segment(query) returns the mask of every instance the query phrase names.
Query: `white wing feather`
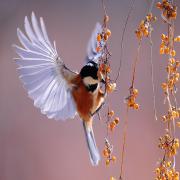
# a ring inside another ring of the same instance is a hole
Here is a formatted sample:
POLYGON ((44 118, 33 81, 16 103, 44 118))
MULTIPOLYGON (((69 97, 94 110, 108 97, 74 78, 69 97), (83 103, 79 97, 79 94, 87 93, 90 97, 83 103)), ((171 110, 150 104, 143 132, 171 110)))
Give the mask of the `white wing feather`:
POLYGON ((100 57, 102 56, 102 52, 97 53, 96 49, 97 47, 97 35, 100 33, 102 33, 102 29, 103 31, 101 24, 97 22, 95 27, 89 40, 87 47, 87 51, 86 64, 88 61, 92 61, 90 60, 97 62, 99 58, 100 57))
MULTIPOLYGON (((72 97, 70 88, 67 82, 61 72, 64 67, 63 63, 58 56, 54 41, 54 47, 51 43, 48 37, 44 22, 42 18, 40 18, 40 27, 34 13, 32 13, 31 22, 32 20, 32 27, 27 17, 25 17, 24 25, 27 36, 19 29, 17 29, 17 34, 20 42, 24 48, 14 45, 16 52, 20 57, 15 59, 19 67, 17 68, 20 75, 19 76, 28 92, 30 98, 34 99, 34 105, 39 108, 40 108, 42 113, 47 115, 49 119, 50 118, 54 118, 57 120, 62 119, 73 118, 76 113, 76 109, 74 101, 72 97)), ((75 73, 69 72, 73 75, 75 73)))

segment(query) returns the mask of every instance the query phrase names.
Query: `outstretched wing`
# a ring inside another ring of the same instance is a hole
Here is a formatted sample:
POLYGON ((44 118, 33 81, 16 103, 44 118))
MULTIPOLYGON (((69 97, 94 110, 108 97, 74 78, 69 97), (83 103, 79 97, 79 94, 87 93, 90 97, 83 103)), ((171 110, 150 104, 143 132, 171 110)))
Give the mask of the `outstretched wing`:
MULTIPOLYGON (((86 63, 88 63, 90 61, 95 61, 97 63, 100 56, 102 56, 102 51, 99 52, 98 53, 96 49, 98 44, 97 43, 97 35, 100 33, 102 33, 102 29, 103 30, 101 25, 100 23, 96 23, 96 25, 93 31, 88 43, 87 50, 86 63)), ((105 44, 101 44, 102 46, 105 44)), ((101 43, 103 43, 102 41, 101 43)))
POLYGON ((17 68, 20 75, 19 76, 28 92, 29 96, 34 100, 34 105, 39 108, 40 108, 42 113, 47 115, 49 119, 50 118, 61 119, 73 118, 76 113, 76 108, 71 93, 71 88, 68 82, 71 78, 75 78, 76 74, 68 69, 64 64, 57 54, 55 42, 52 45, 48 37, 43 19, 40 17, 40 26, 33 12, 31 17, 32 25, 31 25, 27 17, 25 17, 24 28, 25 26, 26 35, 19 29, 17 29, 17 33, 19 40, 23 47, 24 48, 14 45, 16 52, 20 57, 15 59, 19 67, 17 68))

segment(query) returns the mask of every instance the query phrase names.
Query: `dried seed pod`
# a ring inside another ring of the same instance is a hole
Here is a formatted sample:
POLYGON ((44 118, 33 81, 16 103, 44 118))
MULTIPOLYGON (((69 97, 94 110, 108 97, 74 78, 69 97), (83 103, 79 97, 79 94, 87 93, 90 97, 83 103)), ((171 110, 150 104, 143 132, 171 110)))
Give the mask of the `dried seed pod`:
POLYGON ((114 163, 116 161, 116 157, 115 156, 111 156, 113 157, 111 158, 114 163))
POLYGON ((110 164, 110 160, 108 158, 106 161, 106 166, 108 166, 110 164))
POLYGON ((102 38, 100 33, 99 35, 98 33, 97 37, 97 41, 100 42, 102 38))
POLYGON ((108 112, 108 116, 112 117, 113 115, 114 117, 114 111, 112 110, 108 112))
POLYGON ((110 38, 111 34, 111 31, 108 29, 107 29, 106 33, 110 38))
POLYGON ((107 34, 104 34, 104 40, 107 41, 109 37, 107 34))
POLYGON ((101 51, 101 47, 99 46, 96 47, 96 52, 100 52, 101 51))
POLYGON ((117 125, 119 122, 120 121, 118 117, 117 116, 114 120, 115 124, 117 125))

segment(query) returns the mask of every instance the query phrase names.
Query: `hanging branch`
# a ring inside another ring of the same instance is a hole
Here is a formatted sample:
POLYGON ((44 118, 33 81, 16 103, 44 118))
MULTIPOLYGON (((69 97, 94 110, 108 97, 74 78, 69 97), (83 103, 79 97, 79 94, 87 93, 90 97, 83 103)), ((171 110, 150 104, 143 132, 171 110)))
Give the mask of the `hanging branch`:
MULTIPOLYGON (((179 80, 180 75, 178 69, 180 66, 180 62, 175 58, 176 54, 174 47, 174 42, 180 42, 180 36, 174 37, 175 28, 174 21, 176 20, 177 12, 177 6, 171 1, 164 0, 156 4, 157 8, 161 10, 161 16, 163 20, 167 25, 168 32, 167 35, 163 34, 161 36, 160 54, 164 54, 168 56, 168 61, 166 69, 167 73, 166 81, 161 85, 165 96, 165 101, 168 105, 168 113, 162 116, 162 121, 167 125, 167 129, 165 130, 165 134, 159 138, 159 148, 164 151, 163 158, 159 161, 158 166, 155 171, 157 180, 163 179, 166 180, 179 180, 179 172, 174 168, 176 167, 175 156, 179 147, 179 139, 175 137, 176 135, 175 133, 176 129, 175 125, 175 121, 179 120, 180 114, 180 108, 178 108, 178 104, 175 96, 177 91, 176 85, 179 80)), ((180 122, 177 122, 178 127, 180 122)))
MULTIPOLYGON (((111 54, 108 47, 108 40, 111 35, 111 31, 108 28, 109 17, 107 14, 106 7, 104 1, 105 0, 102 0, 102 5, 104 13, 103 21, 102 26, 102 32, 98 33, 97 36, 97 52, 101 53, 101 57, 99 59, 99 71, 105 78, 105 94, 110 93, 112 93, 116 88, 116 83, 112 83, 111 79, 110 78, 110 73, 111 71, 110 64, 109 60, 111 56, 111 54)), ((113 110, 110 110, 110 106, 107 102, 108 106, 108 111, 106 115, 106 122, 105 122, 107 130, 105 138, 105 146, 103 151, 103 155, 105 159, 105 162, 107 166, 110 165, 110 162, 115 162, 116 160, 116 156, 113 155, 113 145, 110 143, 109 138, 109 132, 113 132, 115 128, 119 123, 119 119, 118 117, 114 117, 114 113, 115 114, 113 110)))
MULTIPOLYGON (((150 23, 156 21, 156 17, 152 15, 151 10, 153 6, 154 2, 153 0, 146 16, 144 20, 142 20, 137 29, 135 32, 138 39, 138 45, 137 52, 132 69, 132 76, 131 85, 129 89, 129 95, 126 99, 127 107, 126 116, 123 133, 123 143, 121 159, 121 163, 119 180, 122 180, 123 178, 123 169, 125 153, 125 149, 127 136, 128 120, 128 113, 129 108, 131 108, 137 110, 139 109, 139 104, 136 103, 136 99, 138 95, 138 89, 136 89, 134 88, 135 80, 137 65, 139 59, 139 55, 141 46, 141 44, 143 37, 151 37, 152 28, 150 23)), ((154 92, 154 85, 153 87, 153 94, 154 92)), ((152 77, 152 83, 153 81, 153 75, 152 77)), ((151 52, 152 54, 152 51, 151 52)), ((151 57, 152 59, 152 56, 151 57)), ((153 74, 153 71, 152 72, 153 74)))
POLYGON ((135 0, 132 0, 130 9, 126 18, 125 25, 124 23, 123 31, 121 39, 121 43, 120 54, 119 64, 118 71, 117 75, 114 81, 117 82, 118 78, 119 78, 122 64, 123 53, 124 41, 125 34, 128 22, 131 14, 134 8, 135 2, 135 0))

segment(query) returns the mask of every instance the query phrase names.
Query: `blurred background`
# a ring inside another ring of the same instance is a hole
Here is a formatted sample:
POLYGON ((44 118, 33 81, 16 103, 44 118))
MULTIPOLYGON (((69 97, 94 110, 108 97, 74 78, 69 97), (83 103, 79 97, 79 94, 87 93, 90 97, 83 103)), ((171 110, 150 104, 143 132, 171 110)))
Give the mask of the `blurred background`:
MULTIPOLYGON (((150 0, 137 0, 133 11, 130 17, 124 39, 124 52, 121 73, 117 83, 118 91, 109 96, 108 101, 111 107, 120 118, 120 124, 110 136, 110 140, 114 147, 114 153, 117 157, 117 163, 110 165, 107 169, 103 157, 98 167, 92 167, 90 163, 82 126, 79 117, 65 122, 50 120, 34 107, 32 100, 28 98, 27 94, 20 81, 16 69, 16 65, 12 58, 17 57, 12 48, 13 43, 19 44, 16 34, 17 27, 21 28, 24 32, 24 16, 30 16, 33 10, 39 18, 41 16, 44 18, 50 39, 56 41, 59 54, 66 64, 71 69, 79 71, 83 64, 88 40, 97 21, 102 22, 103 14, 101 0, 50 0, 0 0, 0 180, 108 180, 112 175, 119 178, 120 164, 120 158, 122 147, 123 133, 123 125, 126 115, 126 110, 123 98, 127 97, 130 84, 132 65, 135 58, 138 44, 134 32, 138 25, 140 20, 144 18, 150 3, 150 0)), ((153 111, 153 98, 151 81, 150 48, 148 41, 144 40, 142 44, 143 46, 140 52, 140 60, 137 67, 135 86, 140 91, 137 101, 140 105, 140 111, 130 111, 128 119, 128 131, 125 162, 125 180, 150 180, 154 178, 154 170, 157 164, 158 159, 162 157, 161 151, 157 146, 159 136, 163 135, 165 126, 159 121, 155 121, 153 111)), ((112 32, 109 46, 112 53, 111 64, 112 68, 112 79, 116 78, 120 55, 120 44, 122 32, 126 17, 130 8, 131 0, 106 0, 107 11, 110 18, 109 26, 112 32)), ((153 8, 153 12, 158 18, 157 22, 153 24, 154 30, 152 37, 154 44, 153 49, 154 77, 157 111, 158 118, 167 111, 167 106, 162 104, 164 97, 159 84, 165 80, 166 75, 165 68, 167 61, 167 57, 159 55, 160 34, 167 32, 167 26, 161 21, 159 9, 153 8)), ((107 111, 107 106, 106 104, 101 112, 102 118, 101 122, 95 116, 94 127, 95 136, 100 152, 104 149, 104 138, 106 133, 105 120, 103 113, 107 111)), ((175 24, 176 28, 175 34, 180 35, 180 15, 179 13, 175 24)), ((178 154, 177 159, 177 170, 180 170, 180 157, 178 154)), ((177 57, 180 57, 180 47, 178 43, 176 46, 177 53, 177 57)), ((177 136, 180 137, 180 130, 177 129, 177 136)), ((178 92, 177 97, 180 101, 180 92, 178 92)), ((178 6, 180 6, 180 1, 176 1, 178 6)))

